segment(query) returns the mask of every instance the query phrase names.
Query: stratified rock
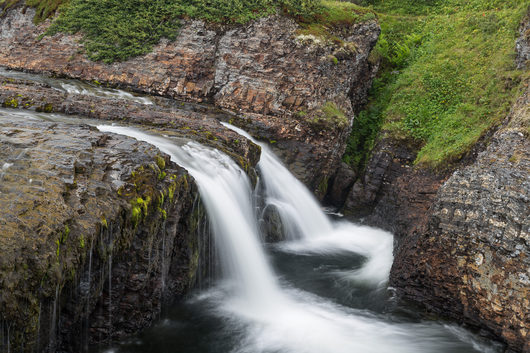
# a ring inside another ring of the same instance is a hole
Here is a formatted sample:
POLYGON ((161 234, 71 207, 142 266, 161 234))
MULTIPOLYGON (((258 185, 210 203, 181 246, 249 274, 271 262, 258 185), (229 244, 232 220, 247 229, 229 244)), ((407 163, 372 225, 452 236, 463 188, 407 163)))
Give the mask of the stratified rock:
MULTIPOLYGON (((23 117, 15 110, 0 112, 0 287, 0 351, 23 352, 81 352, 86 345, 130 335, 149 325, 159 315, 163 303, 183 295, 194 283, 200 269, 201 244, 208 244, 208 239, 200 239, 195 229, 205 216, 202 206, 197 208, 198 192, 193 179, 187 172, 170 161, 169 157, 150 145, 127 137, 103 133, 87 125, 76 125, 32 120, 30 115, 23 117)), ((239 160, 250 169, 256 163, 239 154, 239 160)))
POLYGON ((411 234, 424 231, 430 208, 435 198, 437 190, 447 178, 444 173, 440 174, 419 168, 414 168, 413 163, 416 154, 417 148, 404 141, 394 140, 390 138, 382 138, 376 145, 364 173, 356 180, 347 197, 342 212, 350 218, 392 232, 398 240, 411 234))
POLYGON ((0 105, 5 107, 47 113, 62 113, 67 114, 74 118, 87 118, 137 124, 141 125, 146 129, 155 128, 171 136, 192 139, 203 144, 219 149, 233 157, 238 164, 248 172, 248 166, 256 164, 259 159, 260 148, 233 131, 222 126, 218 120, 227 120, 230 116, 211 106, 179 102, 158 97, 152 97, 156 104, 147 105, 129 100, 104 96, 98 96, 79 93, 68 93, 52 88, 45 84, 26 80, 15 79, 4 77, 0 72, 0 105))
POLYGON ((183 21, 178 38, 173 42, 163 41, 149 54, 123 62, 109 65, 91 61, 85 56, 79 36, 59 34, 52 37, 39 37, 49 25, 49 20, 36 27, 32 21, 34 11, 27 8, 24 14, 19 7, 9 11, 0 21, 0 65, 16 69, 40 72, 127 87, 133 90, 193 101, 210 101, 221 108, 231 109, 242 118, 232 121, 247 129, 256 137, 271 143, 292 171, 321 197, 326 193, 325 187, 339 165, 351 127, 353 113, 364 99, 378 66, 367 60, 381 30, 375 20, 328 29, 337 40, 333 41, 300 34, 300 26, 293 20, 278 15, 252 21, 248 24, 230 29, 209 26, 201 21, 183 21))
POLYGON ((400 295, 418 301, 434 311, 488 330, 505 341, 514 352, 530 352, 530 179, 530 144, 528 134, 528 124, 530 120, 530 103, 528 89, 526 94, 517 102, 506 125, 495 133, 489 146, 478 157, 475 163, 455 172, 438 191, 425 231, 412 233, 402 240, 397 251, 391 274, 391 285, 397 289, 400 295))

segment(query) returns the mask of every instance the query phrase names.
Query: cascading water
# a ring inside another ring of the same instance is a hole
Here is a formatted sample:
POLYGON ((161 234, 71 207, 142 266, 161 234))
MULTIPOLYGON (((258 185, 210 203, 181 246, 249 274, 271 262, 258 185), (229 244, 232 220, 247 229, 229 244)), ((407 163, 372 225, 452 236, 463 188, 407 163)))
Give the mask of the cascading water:
POLYGON ((265 195, 267 207, 275 207, 281 218, 286 238, 292 241, 279 244, 283 250, 299 253, 334 253, 338 251, 349 251, 365 256, 368 260, 359 270, 340 273, 342 277, 382 286, 387 281, 392 263, 393 238, 391 234, 377 229, 366 227, 361 227, 348 222, 339 222, 333 223, 322 210, 315 198, 301 182, 297 180, 273 153, 268 146, 253 139, 247 132, 228 123, 221 123, 226 127, 231 129, 261 146, 262 151, 260 161, 258 165, 265 187, 265 195))
POLYGON ((213 232, 220 251, 220 259, 226 276, 237 289, 238 296, 246 300, 257 307, 261 305, 265 306, 279 296, 280 291, 260 244, 258 230, 253 213, 250 184, 246 175, 229 157, 216 150, 206 148, 196 143, 190 143, 181 147, 167 139, 151 136, 131 128, 112 126, 97 126, 102 131, 113 132, 133 137, 150 143, 158 147, 162 151, 170 155, 172 160, 187 169, 195 179, 199 187, 201 197, 205 205, 213 232))
POLYGON ((320 236, 326 236, 333 232, 333 225, 321 209, 314 197, 301 182, 296 179, 283 165, 272 152, 267 145, 259 142, 254 139, 245 131, 227 123, 221 123, 226 127, 231 129, 255 143, 259 144, 262 150, 259 164, 260 174, 265 185, 266 201, 267 206, 275 207, 279 213, 282 221, 286 238, 290 240, 318 238, 320 236))
POLYGON ((46 84, 55 89, 71 94, 76 94, 111 98, 128 100, 147 105, 151 105, 154 103, 147 97, 135 95, 119 89, 101 87, 96 84, 91 84, 80 81, 69 79, 54 78, 43 75, 32 74, 30 73, 13 70, 7 70, 0 66, 0 76, 9 78, 27 80, 46 84))
MULTIPOLYGON (((270 266, 260 242, 256 218, 253 211, 250 184, 245 174, 230 158, 218 151, 209 149, 195 143, 179 146, 170 140, 145 134, 135 129, 113 126, 97 126, 102 131, 113 132, 126 135, 151 143, 170 155, 173 161, 186 168, 195 179, 208 214, 226 279, 223 284, 197 297, 202 309, 206 308, 219 317, 223 318, 222 327, 230 327, 228 336, 233 337, 228 346, 213 339, 203 350, 209 352, 241 352, 322 353, 383 352, 424 353, 469 352, 469 344, 464 344, 442 326, 435 323, 407 323, 385 319, 381 315, 365 310, 352 309, 303 291, 279 283, 270 266)), ((322 223, 322 229, 327 228, 332 234, 315 234, 314 238, 306 237, 307 242, 298 245, 306 251, 316 251, 318 247, 327 246, 327 252, 344 245, 347 250, 370 254, 372 246, 382 239, 388 239, 388 234, 363 228, 332 224, 325 216, 316 212, 322 223), (354 237, 347 236, 353 229, 362 234, 354 237)), ((386 269, 378 268, 369 262, 364 267, 370 267, 373 276, 380 277, 380 271, 387 275, 386 269)), ((158 349, 170 353, 174 348, 158 349)), ((480 346, 479 351, 492 352, 487 349, 480 346)), ((198 352, 197 347, 190 347, 191 351, 198 352)), ((301 222, 309 222, 301 217, 301 222)), ((162 327, 168 323, 163 320, 162 327)))

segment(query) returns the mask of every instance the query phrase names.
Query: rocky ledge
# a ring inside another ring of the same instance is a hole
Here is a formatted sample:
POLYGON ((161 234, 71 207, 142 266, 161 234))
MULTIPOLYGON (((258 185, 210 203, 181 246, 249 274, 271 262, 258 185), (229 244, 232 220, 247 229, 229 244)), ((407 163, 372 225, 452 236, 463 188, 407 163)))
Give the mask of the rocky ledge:
MULTIPOLYGON (((35 120, 28 114, 10 109, 0 111, 0 202, 2 209, 0 220, 0 249, 0 351, 34 352, 85 351, 87 345, 107 341, 132 334, 149 325, 160 313, 164 304, 186 293, 194 284, 201 271, 200 265, 205 259, 200 254, 209 242, 207 234, 197 234, 197 226, 205 217, 193 178, 184 170, 170 161, 169 157, 150 145, 127 137, 102 133, 91 126, 77 123, 74 118, 62 117, 70 123, 35 120)), ((224 128, 210 117, 210 126, 215 123, 220 127, 205 138, 205 133, 187 133, 188 137, 226 151, 250 172, 259 159, 259 148, 224 128), (222 129, 228 136, 218 139, 222 129)), ((159 116, 164 112, 159 110, 157 124, 147 124, 148 129, 176 137, 185 135, 159 116)), ((35 100, 41 87, 21 84, 18 89, 26 88, 35 100)), ((166 111, 174 125, 185 124, 185 118, 178 119, 166 111)), ((69 106, 55 101, 53 94, 45 97, 57 107, 69 106)), ((81 100, 76 112, 88 107, 89 103, 81 100)), ((101 109, 117 103, 110 100, 101 109)), ((128 114, 134 118, 134 103, 128 114)), ((200 131, 205 131, 209 124, 205 123, 200 131)))
POLYGON ((246 25, 233 28, 212 27, 201 21, 183 21, 178 37, 174 42, 162 41, 149 55, 110 65, 89 61, 83 53, 80 37, 58 34, 52 37, 41 36, 50 22, 35 26, 32 21, 34 10, 15 8, 0 19, 0 66, 106 83, 152 94, 194 101, 208 101, 221 108, 233 110, 240 118, 232 121, 250 129, 255 137, 269 141, 295 174, 321 195, 326 191, 327 183, 338 167, 353 120, 353 114, 365 97, 377 67, 368 58, 381 30, 375 20, 328 29, 335 41, 302 34, 300 26, 293 20, 278 15, 253 21, 246 25))

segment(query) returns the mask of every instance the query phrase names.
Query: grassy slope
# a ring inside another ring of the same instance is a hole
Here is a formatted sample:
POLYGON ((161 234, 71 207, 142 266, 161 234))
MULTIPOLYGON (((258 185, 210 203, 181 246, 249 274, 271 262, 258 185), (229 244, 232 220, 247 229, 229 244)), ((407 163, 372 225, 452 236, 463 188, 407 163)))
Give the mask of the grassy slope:
POLYGON ((514 46, 519 22, 530 3, 526 0, 420 0, 413 3, 399 0, 365 0, 362 4, 372 6, 378 12, 383 31, 382 38, 375 49, 383 61, 382 71, 374 83, 369 106, 358 116, 344 160, 357 168, 362 168, 380 128, 393 137, 412 140, 421 146, 415 163, 428 167, 442 168, 462 157, 488 129, 497 124, 504 118, 521 89, 521 80, 529 75, 514 68, 514 46))

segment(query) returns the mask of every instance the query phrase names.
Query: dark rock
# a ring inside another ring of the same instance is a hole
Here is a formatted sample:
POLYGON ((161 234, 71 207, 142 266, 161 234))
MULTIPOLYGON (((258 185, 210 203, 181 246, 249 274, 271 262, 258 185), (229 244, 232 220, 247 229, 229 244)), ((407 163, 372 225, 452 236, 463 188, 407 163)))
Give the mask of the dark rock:
POLYGON ((337 207, 341 208, 344 204, 348 195, 348 191, 351 190, 352 186, 355 181, 356 177, 356 173, 345 163, 341 163, 341 164, 336 174, 331 181, 331 185, 326 196, 326 202, 327 202, 337 207))
POLYGON ((516 103, 508 120, 494 135, 490 145, 478 157, 475 163, 456 171, 438 191, 424 228, 410 233, 400 241, 391 273, 391 284, 401 296, 420 302, 431 310, 488 330, 507 343, 514 352, 530 352, 530 316, 528 291, 530 287, 530 216, 528 204, 530 199, 530 185, 528 177, 530 170, 530 146, 527 127, 530 117, 529 90, 516 103))
MULTIPOLYGON (((197 205, 198 192, 194 182, 187 172, 170 161, 169 157, 151 145, 118 135, 102 133, 89 126, 40 121, 14 114, 16 110, 0 113, 0 249, 0 351, 31 352, 78 352, 86 350, 86 345, 113 340, 135 333, 151 324, 167 302, 185 294, 194 284, 202 272, 200 264, 207 260, 200 244, 208 244, 207 234, 197 231, 197 225, 203 223, 204 213, 197 205)), ((257 161, 258 148, 246 155, 255 158, 250 159, 232 150, 233 157, 250 170, 257 161)))

